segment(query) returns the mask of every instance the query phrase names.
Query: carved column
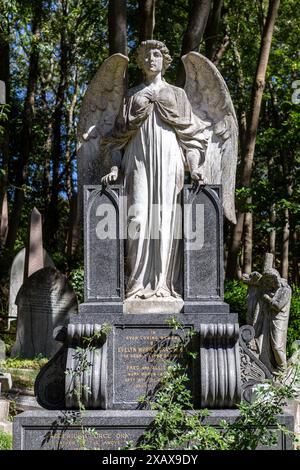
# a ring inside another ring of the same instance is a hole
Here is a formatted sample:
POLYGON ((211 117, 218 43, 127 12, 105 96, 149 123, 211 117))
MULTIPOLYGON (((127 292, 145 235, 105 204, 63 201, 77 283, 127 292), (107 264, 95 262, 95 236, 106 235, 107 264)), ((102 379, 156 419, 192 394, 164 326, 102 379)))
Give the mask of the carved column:
POLYGON ((240 378, 240 367, 239 346, 238 342, 239 334, 238 324, 226 324, 218 323, 216 324, 204 324, 200 325, 200 350, 201 372, 201 407, 216 408, 233 408, 240 400, 241 395, 240 378))

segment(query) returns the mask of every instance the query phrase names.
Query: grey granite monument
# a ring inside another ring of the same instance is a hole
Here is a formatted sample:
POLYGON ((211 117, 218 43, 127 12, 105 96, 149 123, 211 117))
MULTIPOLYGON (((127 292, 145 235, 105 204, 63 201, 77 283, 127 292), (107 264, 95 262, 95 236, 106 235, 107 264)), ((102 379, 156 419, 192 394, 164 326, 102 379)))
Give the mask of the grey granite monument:
MULTIPOLYGON (((217 427, 220 419, 235 419, 239 413, 234 409, 241 399, 242 390, 238 315, 230 312, 223 295, 223 211, 229 220, 235 222, 234 193, 237 152, 237 122, 228 89, 216 67, 202 55, 192 52, 183 57, 187 77, 185 90, 169 85, 162 77, 171 61, 168 49, 160 41, 145 41, 138 50, 138 62, 145 75, 144 83, 133 89, 125 91, 125 76, 128 59, 120 54, 113 55, 103 63, 89 86, 83 101, 78 131, 79 185, 84 194, 85 274, 85 298, 78 315, 71 318, 68 327, 59 332, 64 345, 40 372, 35 387, 38 403, 49 411, 20 415, 15 419, 14 447, 18 449, 75 448, 79 424, 70 425, 65 433, 64 413, 84 406, 83 425, 95 428, 98 434, 89 440, 89 448, 116 449, 132 438, 135 442, 153 419, 153 411, 140 409, 139 396, 152 394, 166 369, 166 359, 174 358, 172 328, 168 322, 173 317, 182 324, 183 333, 194 329, 196 335, 186 346, 198 353, 189 372, 195 408, 211 408, 212 414, 208 421, 217 427), (184 185, 184 169, 189 170, 193 184, 184 185), (83 371, 80 367, 83 360, 89 367, 83 371)), ((278 434, 278 447, 289 447, 282 439, 278 434)))
POLYGON ((77 312, 77 301, 76 296, 71 287, 68 283, 66 277, 53 267, 46 267, 35 272, 24 282, 17 295, 16 302, 18 309, 18 319, 16 340, 11 352, 11 357, 33 358, 40 354, 46 357, 52 357, 60 348, 60 344, 55 339, 61 329, 67 326, 71 315, 77 312))
MULTIPOLYGON (((13 261, 11 266, 10 273, 9 299, 9 307, 8 314, 9 318, 8 323, 8 330, 12 320, 17 319, 18 313, 18 309, 16 303, 15 303, 17 295, 24 281, 25 260, 26 256, 26 249, 24 248, 18 252, 13 261)), ((44 248, 43 250, 43 267, 54 267, 54 264, 51 258, 44 248)), ((28 278, 27 274, 25 278, 28 278)))
POLYGON ((0 340, 0 361, 6 359, 6 351, 5 344, 3 340, 0 340))

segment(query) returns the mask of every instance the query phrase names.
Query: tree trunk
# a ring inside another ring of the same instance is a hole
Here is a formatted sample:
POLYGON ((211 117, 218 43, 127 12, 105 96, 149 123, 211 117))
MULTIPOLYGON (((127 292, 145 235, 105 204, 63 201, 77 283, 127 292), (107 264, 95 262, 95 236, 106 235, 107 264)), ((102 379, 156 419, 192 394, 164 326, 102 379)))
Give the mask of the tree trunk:
POLYGON ((38 44, 40 40, 40 29, 42 18, 42 12, 43 4, 42 0, 36 0, 33 4, 32 33, 31 50, 29 60, 29 64, 27 90, 24 107, 22 129, 20 143, 21 141, 20 155, 16 171, 15 184, 14 203, 9 226, 6 246, 13 249, 16 238, 20 220, 24 199, 24 190, 23 185, 26 183, 27 169, 33 142, 33 125, 35 109, 35 95, 38 77, 39 51, 38 44))
POLYGON ((205 45, 206 55, 210 60, 214 61, 215 56, 217 49, 219 28, 220 24, 221 14, 223 4, 223 0, 213 0, 213 6, 210 13, 207 24, 205 32, 205 45))
POLYGON ((228 35, 226 34, 224 37, 222 42, 219 48, 214 55, 213 60, 212 60, 215 65, 218 66, 219 63, 224 55, 230 44, 230 39, 228 35))
POLYGON ((73 188, 72 169, 71 146, 71 139, 72 141, 71 132, 72 128, 74 128, 74 112, 77 101, 79 87, 78 84, 77 72, 76 70, 74 81, 74 91, 72 99, 69 108, 68 113, 68 117, 66 131, 66 187, 68 199, 70 204, 73 194, 73 188))
POLYGON ((109 54, 121 53, 127 56, 127 19, 126 4, 126 0, 109 0, 108 9, 108 27, 109 49, 109 54))
MULTIPOLYGON (((284 225, 282 237, 282 241, 281 264, 281 274, 283 278, 288 279, 289 269, 289 255, 290 233, 290 216, 289 209, 285 207, 284 212, 284 225)), ((289 200, 293 193, 293 185, 291 176, 288 172, 288 168, 285 168, 286 177, 287 181, 287 199, 289 200)), ((289 160, 292 161, 292 158, 289 160)))
MULTIPOLYGON (((243 151, 241 178, 241 186, 246 188, 250 187, 255 146, 263 93, 265 85, 265 79, 274 27, 278 11, 280 0, 269 0, 269 7, 267 16, 263 31, 260 50, 255 77, 252 90, 250 114, 245 139, 245 145, 243 151)), ((231 262, 227 264, 227 272, 226 274, 228 278, 233 278, 235 275, 239 252, 242 238, 241 221, 245 221, 243 212, 239 211, 237 216, 238 222, 234 228, 229 257, 231 262)))
POLYGON ((51 154, 52 166, 52 179, 50 203, 47 212, 47 217, 45 223, 45 237, 51 247, 54 245, 59 224, 58 199, 61 187, 60 174, 60 167, 62 147, 62 126, 64 115, 64 104, 65 96, 68 85, 68 77, 70 58, 70 45, 68 39, 64 20, 66 20, 68 15, 68 0, 61 0, 62 16, 60 36, 60 75, 56 98, 55 109, 53 115, 53 134, 51 154))
POLYGON ((297 227, 293 226, 292 241, 293 264, 293 268, 292 273, 293 275, 292 280, 294 284, 299 285, 300 279, 299 255, 298 238, 297 227))
MULTIPOLYGON (((9 156, 9 120, 0 123, 4 133, 0 136, 0 167, 3 173, 0 173, 0 249, 2 249, 6 242, 8 225, 8 216, 7 193, 6 189, 8 184, 9 156)), ((8 41, 10 29, 9 24, 9 19, 2 16, 1 7, 0 8, 0 13, 3 19, 1 20, 0 27, 0 80, 4 82, 5 90, 4 103, 9 105, 9 97, 10 73, 9 69, 10 61, 10 52, 9 41, 8 41)))
MULTIPOLYGON (((1 14, 1 6, 0 8, 0 13, 2 17, 0 25, 0 80, 4 82, 5 86, 5 103, 9 105, 10 85, 10 54, 9 39, 8 41, 10 30, 8 18, 1 14)), ((0 160, 0 167, 4 172, 4 174, 0 174, 0 201, 4 200, 4 196, 6 192, 6 188, 8 180, 9 145, 9 123, 7 121, 0 124, 4 129, 1 137, 0 160)), ((0 211, 1 213, 1 206, 0 211)))
MULTIPOLYGON (((191 4, 187 28, 183 38, 181 53, 181 57, 191 51, 199 51, 200 44, 202 40, 208 19, 210 12, 211 8, 212 0, 193 0, 191 4)), ((184 86, 185 80, 185 72, 184 67, 181 61, 180 61, 177 72, 176 83, 179 86, 184 86)))
POLYGON ((286 208, 284 211, 284 225, 282 237, 282 242, 281 263, 281 276, 286 279, 288 279, 289 263, 289 241, 290 233, 289 214, 289 210, 286 208))
MULTIPOLYGON (((251 211, 245 212, 244 223, 244 231, 243 262, 243 273, 248 274, 252 273, 252 260, 253 238, 253 215, 251 211)), ((252 199, 251 197, 247 199, 247 204, 252 204, 252 199)))
MULTIPOLYGON (((274 255, 274 260, 276 257, 276 232, 275 228, 273 228, 272 228, 269 235, 269 252, 274 255)), ((276 222, 276 215, 275 204, 272 204, 270 210, 270 224, 274 227, 276 222)))
POLYGON ((153 33, 155 25, 155 0, 139 0, 139 4, 140 26, 140 42, 150 39, 153 39, 153 33))

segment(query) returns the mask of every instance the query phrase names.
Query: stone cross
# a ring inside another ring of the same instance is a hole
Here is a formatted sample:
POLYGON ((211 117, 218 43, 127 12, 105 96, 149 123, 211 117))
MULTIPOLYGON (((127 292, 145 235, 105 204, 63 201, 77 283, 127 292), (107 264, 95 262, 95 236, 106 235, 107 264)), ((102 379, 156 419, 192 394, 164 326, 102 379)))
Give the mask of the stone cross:
POLYGON ((39 211, 35 207, 32 211, 30 218, 29 233, 26 251, 24 271, 24 280, 31 276, 35 272, 44 267, 43 243, 42 234, 42 217, 39 211))
POLYGON ((3 198, 0 219, 0 247, 3 247, 5 243, 7 235, 8 229, 8 207, 7 194, 5 190, 3 198))
POLYGON ((267 253, 266 252, 264 261, 263 272, 264 272, 268 270, 273 268, 274 264, 274 255, 271 253, 267 253))

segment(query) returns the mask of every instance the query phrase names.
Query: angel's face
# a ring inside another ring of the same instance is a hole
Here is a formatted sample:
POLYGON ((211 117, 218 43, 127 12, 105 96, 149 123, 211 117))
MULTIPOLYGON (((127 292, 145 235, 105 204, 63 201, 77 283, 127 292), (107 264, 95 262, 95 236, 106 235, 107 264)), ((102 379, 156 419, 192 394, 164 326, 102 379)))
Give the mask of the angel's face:
POLYGON ((161 72, 162 72, 163 66, 163 57, 161 51, 158 49, 149 49, 145 51, 144 58, 144 66, 143 68, 146 75, 150 75, 157 74, 161 72))

